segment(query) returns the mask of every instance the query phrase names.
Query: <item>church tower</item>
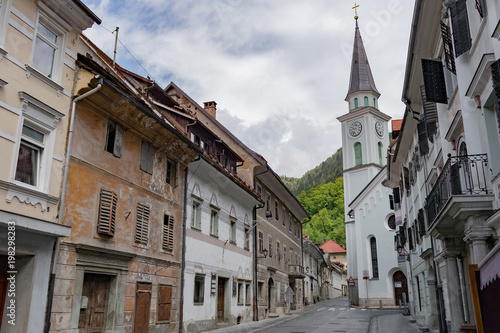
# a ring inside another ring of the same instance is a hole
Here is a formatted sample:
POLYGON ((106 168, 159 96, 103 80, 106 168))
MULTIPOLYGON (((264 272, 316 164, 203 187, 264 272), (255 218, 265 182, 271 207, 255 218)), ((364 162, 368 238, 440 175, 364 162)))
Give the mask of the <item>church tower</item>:
POLYGON ((386 153, 389 143, 388 126, 389 116, 378 110, 378 100, 380 94, 375 84, 362 39, 358 23, 358 16, 355 15, 356 23, 349 87, 345 100, 348 104, 349 113, 337 118, 341 123, 342 132, 343 168, 345 199, 346 207, 386 164, 386 153))

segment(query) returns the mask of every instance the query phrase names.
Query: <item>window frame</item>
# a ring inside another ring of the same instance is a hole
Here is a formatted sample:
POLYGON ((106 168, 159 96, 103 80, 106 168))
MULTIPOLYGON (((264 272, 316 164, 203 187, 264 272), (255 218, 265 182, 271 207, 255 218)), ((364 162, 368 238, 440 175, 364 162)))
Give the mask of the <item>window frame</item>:
POLYGON ((245 284, 245 306, 250 306, 252 301, 252 285, 250 281, 246 281, 245 284))
POLYGON ((178 185, 179 164, 179 163, 168 158, 167 157, 166 161, 165 182, 171 186, 173 187, 177 187, 178 185), (169 173, 170 171, 170 175, 169 177, 169 173))
POLYGON ((122 126, 116 122, 110 119, 107 119, 106 124, 106 130, 105 145, 104 150, 109 153, 118 158, 122 157, 121 156, 121 152, 123 144, 123 135, 124 131, 122 126), (110 128, 114 129, 113 147, 109 146, 110 142, 110 128))
POLYGON ((191 210, 191 228, 198 230, 201 230, 202 225, 201 227, 202 219, 201 217, 202 213, 201 207, 203 203, 199 201, 193 198, 192 197, 191 210))
POLYGON ((205 274, 200 274, 196 273, 194 278, 193 299, 193 304, 196 305, 203 305, 204 303, 205 282, 205 274), (196 286, 198 282, 201 286, 198 291, 198 296, 197 293, 197 288, 196 286))
MULTIPOLYGON (((6 38, 10 13, 10 11, 12 0, 0 0, 0 50, 4 50, 6 52, 4 49, 5 45, 6 38)), ((2 58, 3 52, 0 52, 0 59, 2 58)))
POLYGON ((237 238, 236 239, 237 229, 237 219, 230 217, 230 233, 229 235, 230 243, 235 244, 236 244, 237 238))
POLYGON ((245 238, 244 249, 246 250, 250 250, 250 228, 247 226, 245 226, 244 230, 245 234, 245 238))
POLYGON ((156 150, 152 145, 142 140, 141 149, 140 170, 152 175, 153 174, 154 164, 154 158, 156 150))
POLYGON ((245 285, 245 281, 241 280, 238 280, 237 295, 237 305, 239 306, 241 306, 245 305, 245 296, 246 292, 245 285))
POLYGON ((210 235, 218 238, 219 234, 219 215, 220 211, 219 209, 215 207, 211 207, 210 220, 210 235))
POLYGON ((173 287, 170 285, 163 284, 159 284, 158 286, 157 305, 157 323, 166 323, 170 322, 172 307, 172 297, 173 287), (170 290, 170 302, 162 302, 161 296, 161 292, 162 288, 169 288, 170 290), (160 313, 161 315, 160 309, 162 305, 162 304, 169 305, 168 318, 166 319, 160 318, 160 313))
POLYGON ((161 247, 163 251, 166 251, 172 253, 174 250, 174 241, 175 221, 174 216, 165 212, 163 216, 162 229, 162 237, 161 247), (164 223, 167 222, 167 224, 164 223))

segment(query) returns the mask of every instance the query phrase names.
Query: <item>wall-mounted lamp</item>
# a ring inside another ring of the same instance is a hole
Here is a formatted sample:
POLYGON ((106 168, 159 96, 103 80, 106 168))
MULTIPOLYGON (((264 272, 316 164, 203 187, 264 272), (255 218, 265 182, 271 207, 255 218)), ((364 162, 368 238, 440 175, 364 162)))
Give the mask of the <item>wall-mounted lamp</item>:
POLYGON ((355 215, 353 210, 350 210, 347 215, 348 215, 349 218, 354 219, 355 215))
POLYGON ((268 220, 272 218, 272 212, 268 210, 269 211, 266 211, 265 215, 268 220))
POLYGON ((256 258, 259 259, 267 258, 268 250, 266 249, 264 249, 260 252, 264 255, 259 257, 258 255, 256 258))

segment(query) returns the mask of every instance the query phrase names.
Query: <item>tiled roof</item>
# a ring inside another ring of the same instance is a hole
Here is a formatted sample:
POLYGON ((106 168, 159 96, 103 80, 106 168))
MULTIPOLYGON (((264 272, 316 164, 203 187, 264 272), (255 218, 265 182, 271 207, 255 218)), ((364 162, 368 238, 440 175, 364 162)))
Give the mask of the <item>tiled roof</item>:
POLYGON ((345 253, 346 251, 345 249, 334 241, 332 240, 330 240, 324 244, 320 247, 325 253, 345 253))
POLYGON ((402 124, 403 120, 401 119, 397 119, 399 120, 392 120, 392 129, 393 133, 395 131, 400 131, 402 124))

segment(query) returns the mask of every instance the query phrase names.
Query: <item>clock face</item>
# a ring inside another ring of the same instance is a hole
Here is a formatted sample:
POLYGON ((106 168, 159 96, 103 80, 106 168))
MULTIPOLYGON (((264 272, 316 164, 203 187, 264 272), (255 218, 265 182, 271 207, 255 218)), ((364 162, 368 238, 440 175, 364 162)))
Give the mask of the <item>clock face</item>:
POLYGON ((382 137, 384 134, 384 127, 382 123, 383 122, 377 121, 375 124, 376 134, 377 132, 378 136, 382 137))
POLYGON ((359 136, 362 130, 362 123, 358 121, 354 121, 350 126, 349 129, 349 133, 352 137, 356 137, 359 136))

